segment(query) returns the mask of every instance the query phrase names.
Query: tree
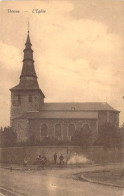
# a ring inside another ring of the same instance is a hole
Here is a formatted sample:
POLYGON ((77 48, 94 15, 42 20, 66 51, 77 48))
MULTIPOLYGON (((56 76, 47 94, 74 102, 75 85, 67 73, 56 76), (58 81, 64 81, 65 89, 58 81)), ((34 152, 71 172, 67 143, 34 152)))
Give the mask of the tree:
POLYGON ((72 141, 76 144, 80 145, 84 147, 86 147, 90 145, 90 130, 88 130, 87 128, 85 129, 76 130, 72 141))
POLYGON ((106 123, 100 126, 99 127, 99 132, 96 142, 95 140, 95 145, 100 145, 105 147, 103 148, 109 147, 113 147, 118 145, 119 133, 118 135, 117 128, 115 126, 110 123, 106 123))
POLYGON ((16 144, 17 136, 15 132, 13 131, 11 127, 4 127, 3 131, 0 132, 0 146, 3 147, 15 146, 16 144))

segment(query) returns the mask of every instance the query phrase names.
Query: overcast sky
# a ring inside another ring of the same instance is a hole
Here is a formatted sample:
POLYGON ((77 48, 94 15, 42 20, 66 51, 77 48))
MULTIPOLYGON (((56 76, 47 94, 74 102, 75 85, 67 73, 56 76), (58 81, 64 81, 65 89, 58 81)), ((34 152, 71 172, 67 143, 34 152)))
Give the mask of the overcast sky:
POLYGON ((10 111, 10 88, 18 84, 22 66, 24 44, 26 40, 28 17, 30 21, 30 36, 34 53, 35 67, 37 74, 40 87, 45 95, 46 97, 45 102, 106 102, 106 101, 116 109, 121 111, 120 116, 120 125, 124 120, 124 99, 121 98, 124 96, 124 0, 96 0, 54 1, 50 1, 8 1, 0 2, 0 24, 1 28, 0 33, 0 87, 1 91, 0 96, 0 126, 9 125, 10 111), (46 10, 46 13, 32 13, 32 9, 46 10), (8 9, 16 10, 20 10, 20 13, 8 13, 8 9))

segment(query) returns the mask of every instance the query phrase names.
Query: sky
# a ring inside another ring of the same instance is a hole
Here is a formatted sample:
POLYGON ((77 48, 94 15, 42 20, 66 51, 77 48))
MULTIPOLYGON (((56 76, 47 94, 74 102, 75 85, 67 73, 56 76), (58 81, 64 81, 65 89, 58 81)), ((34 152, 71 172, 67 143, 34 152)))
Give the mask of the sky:
POLYGON ((124 99, 122 98, 124 95, 124 0, 65 0, 47 0, 45 1, 0 1, 0 8, 0 83, 0 126, 8 126, 10 117, 10 93, 9 89, 15 86, 19 83, 19 78, 21 73, 23 56, 23 48, 24 50, 27 35, 28 23, 28 17, 30 25, 29 25, 32 48, 34 52, 35 68, 38 78, 39 85, 45 95, 45 102, 107 102, 116 109, 120 111, 120 126, 124 121, 124 99), (8 13, 8 9, 13 10, 19 10, 21 13, 8 13), (40 10, 45 10, 45 12, 36 13, 36 9, 40 10))

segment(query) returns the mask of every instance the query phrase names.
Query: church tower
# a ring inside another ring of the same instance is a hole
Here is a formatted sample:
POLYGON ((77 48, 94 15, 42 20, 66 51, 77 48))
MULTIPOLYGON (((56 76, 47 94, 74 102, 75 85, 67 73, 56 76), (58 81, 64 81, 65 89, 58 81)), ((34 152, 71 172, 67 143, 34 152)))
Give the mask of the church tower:
POLYGON ((27 39, 25 45, 24 54, 23 65, 21 74, 20 79, 20 81, 18 85, 10 89, 11 93, 11 108, 10 123, 13 128, 14 124, 13 124, 15 120, 23 117, 27 112, 32 111, 40 111, 41 109, 41 107, 45 97, 38 84, 37 77, 35 70, 33 56, 33 51, 31 47, 32 45, 30 41, 29 30, 28 32, 27 39))

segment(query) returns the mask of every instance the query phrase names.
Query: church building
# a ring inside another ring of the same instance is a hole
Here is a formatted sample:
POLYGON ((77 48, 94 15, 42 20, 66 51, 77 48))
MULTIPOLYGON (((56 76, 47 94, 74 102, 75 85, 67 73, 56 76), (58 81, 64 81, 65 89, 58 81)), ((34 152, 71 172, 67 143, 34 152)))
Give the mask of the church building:
POLYGON ((80 131, 82 133, 82 137, 87 131, 93 139, 96 138, 99 132, 99 127, 107 122, 109 122, 118 128, 119 126, 119 111, 116 110, 107 103, 105 102, 78 102, 48 103, 44 102, 45 96, 40 88, 38 83, 34 65, 32 45, 30 40, 29 31, 28 32, 27 39, 25 44, 23 64, 22 71, 20 77, 20 81, 18 85, 10 89, 11 93, 11 106, 10 123, 13 130, 17 133, 17 137, 18 141, 25 141, 32 136, 41 141, 45 139, 43 138, 48 138, 60 140, 71 140, 76 131, 80 131))

